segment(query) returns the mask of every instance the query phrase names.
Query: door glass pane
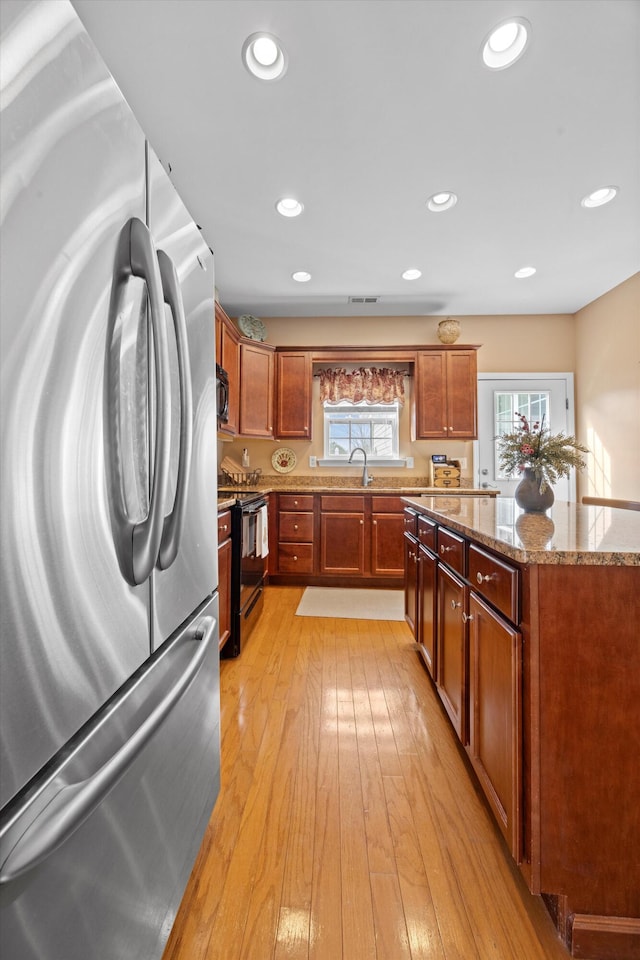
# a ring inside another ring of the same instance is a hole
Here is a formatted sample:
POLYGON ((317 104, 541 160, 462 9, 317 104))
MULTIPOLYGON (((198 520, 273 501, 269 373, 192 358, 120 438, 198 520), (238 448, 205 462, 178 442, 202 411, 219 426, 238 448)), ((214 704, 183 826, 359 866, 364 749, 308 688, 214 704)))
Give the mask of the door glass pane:
MULTIPOLYGON (((532 393, 526 392, 503 392, 495 391, 494 396, 494 437, 498 438, 504 434, 513 432, 519 428, 520 421, 515 414, 524 415, 532 427, 544 423, 545 428, 550 429, 549 408, 549 393, 545 391, 532 393)), ((505 479, 508 475, 500 468, 497 439, 494 443, 495 473, 496 478, 505 479)))

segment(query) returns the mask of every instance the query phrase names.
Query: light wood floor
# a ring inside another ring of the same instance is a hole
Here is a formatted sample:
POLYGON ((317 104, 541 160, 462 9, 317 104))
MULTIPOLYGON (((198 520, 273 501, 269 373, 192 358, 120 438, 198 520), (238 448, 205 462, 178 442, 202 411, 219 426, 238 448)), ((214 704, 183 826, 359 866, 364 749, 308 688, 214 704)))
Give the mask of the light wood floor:
POLYGON ((222 788, 163 960, 439 960, 564 960, 568 957, 539 899, 529 895, 475 787, 405 623, 295 617, 302 588, 268 587, 261 621, 238 659, 221 663, 222 751, 222 788))

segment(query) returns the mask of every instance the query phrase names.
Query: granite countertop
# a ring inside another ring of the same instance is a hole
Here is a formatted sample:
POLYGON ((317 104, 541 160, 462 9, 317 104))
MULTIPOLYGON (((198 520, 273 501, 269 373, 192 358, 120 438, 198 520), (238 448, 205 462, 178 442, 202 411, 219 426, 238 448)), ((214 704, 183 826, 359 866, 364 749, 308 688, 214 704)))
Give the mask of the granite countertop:
POLYGON ((548 564, 640 566, 640 512, 615 508, 558 501, 544 514, 525 514, 512 498, 461 497, 452 495, 445 498, 428 496, 404 497, 405 502, 435 519, 446 523, 447 528, 460 532, 518 562, 529 564, 548 564))
MULTIPOLYGON (((452 488, 436 488, 425 483, 407 484, 378 481, 365 488, 360 484, 355 484, 351 477, 328 477, 319 482, 313 477, 285 477, 279 476, 265 476, 260 478, 260 483, 253 486, 239 486, 237 492, 262 494, 295 492, 300 493, 346 493, 355 494, 362 493, 398 496, 417 495, 450 496, 452 488)), ((455 496, 486 496, 495 497, 499 491, 488 491, 467 487, 455 488, 455 496)), ((218 499, 218 510, 228 509, 235 501, 233 495, 222 494, 218 499)))

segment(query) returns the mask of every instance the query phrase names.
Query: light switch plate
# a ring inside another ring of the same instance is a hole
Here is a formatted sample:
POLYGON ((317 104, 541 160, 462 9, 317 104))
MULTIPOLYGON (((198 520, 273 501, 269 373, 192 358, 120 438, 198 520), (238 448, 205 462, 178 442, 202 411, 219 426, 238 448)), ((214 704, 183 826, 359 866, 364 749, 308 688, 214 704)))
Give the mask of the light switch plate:
POLYGON ((414 458, 412 457, 407 457, 405 460, 406 468, 411 470, 414 466, 414 458))
POLYGON ((462 470, 467 468, 467 458, 457 458, 460 466, 461 471, 462 470))
POLYGON ((316 468, 317 466, 317 457, 315 456, 310 456, 309 459, 309 464, 310 468, 316 468))

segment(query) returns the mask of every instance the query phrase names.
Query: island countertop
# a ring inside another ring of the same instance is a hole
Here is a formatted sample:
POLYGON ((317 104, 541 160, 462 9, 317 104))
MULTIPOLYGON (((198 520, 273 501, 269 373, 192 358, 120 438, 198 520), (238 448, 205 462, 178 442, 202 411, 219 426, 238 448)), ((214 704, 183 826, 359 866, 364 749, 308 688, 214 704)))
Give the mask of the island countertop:
POLYGON ((640 512, 557 500, 545 514, 524 513, 512 498, 403 496, 404 502, 418 511, 518 562, 526 564, 546 564, 640 566, 640 512))

